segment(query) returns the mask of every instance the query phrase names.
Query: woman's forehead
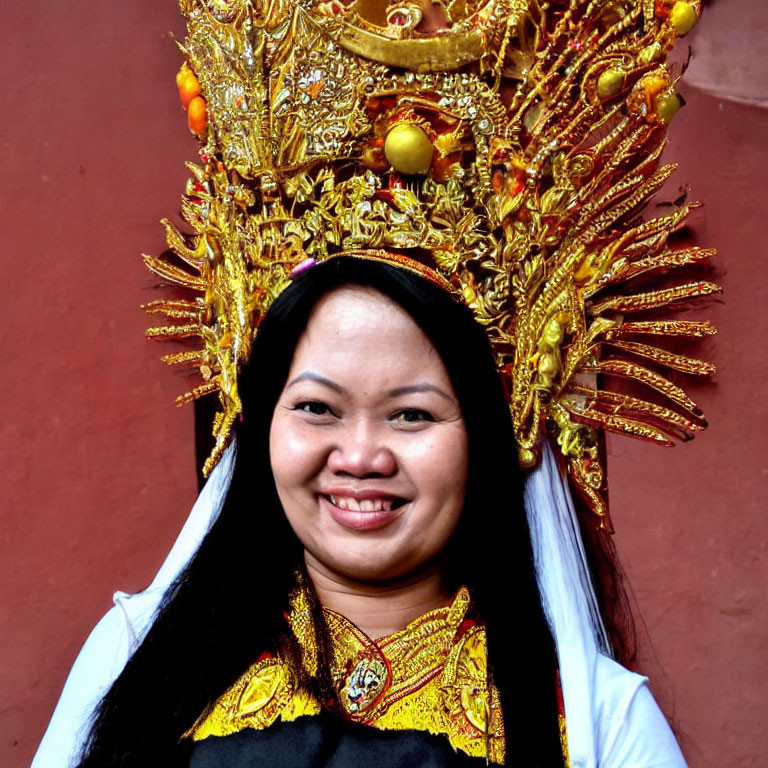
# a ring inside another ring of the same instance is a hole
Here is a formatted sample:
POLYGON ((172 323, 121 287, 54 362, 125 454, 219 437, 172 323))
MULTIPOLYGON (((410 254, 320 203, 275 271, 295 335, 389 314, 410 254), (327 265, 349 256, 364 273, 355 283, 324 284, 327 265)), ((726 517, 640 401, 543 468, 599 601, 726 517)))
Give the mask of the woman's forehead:
POLYGON ((417 376, 447 380, 448 376, 441 359, 428 337, 405 310, 390 298, 372 288, 357 286, 343 286, 329 293, 320 300, 311 314, 306 328, 299 340, 291 368, 291 377, 299 375, 307 368, 330 377, 361 378, 355 375, 367 371, 367 380, 376 375, 390 383, 397 378, 417 376))
POLYGON ((332 346, 335 339, 349 343, 364 339, 367 334, 377 334, 381 342, 387 341, 388 345, 402 345, 406 340, 412 342, 418 339, 422 345, 432 346, 429 340, 405 309, 387 296, 373 288, 364 286, 348 285, 333 290, 320 299, 310 315, 307 326, 300 339, 307 339, 311 345, 321 343, 332 346), (328 337, 329 332, 334 338, 328 337))

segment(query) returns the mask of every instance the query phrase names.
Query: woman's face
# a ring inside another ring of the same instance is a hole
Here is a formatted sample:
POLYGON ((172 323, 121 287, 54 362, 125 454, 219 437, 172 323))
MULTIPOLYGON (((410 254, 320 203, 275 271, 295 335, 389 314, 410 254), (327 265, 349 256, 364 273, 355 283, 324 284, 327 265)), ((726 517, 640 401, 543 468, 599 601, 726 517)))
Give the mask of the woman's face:
POLYGON ((271 464, 277 490, 288 520, 304 546, 308 565, 357 581, 386 581, 408 577, 440 554, 456 526, 464 504, 468 462, 467 434, 460 407, 446 370, 434 346, 406 312, 391 300, 372 289, 350 286, 330 292, 318 303, 298 344, 286 383, 275 408, 270 433, 271 464))

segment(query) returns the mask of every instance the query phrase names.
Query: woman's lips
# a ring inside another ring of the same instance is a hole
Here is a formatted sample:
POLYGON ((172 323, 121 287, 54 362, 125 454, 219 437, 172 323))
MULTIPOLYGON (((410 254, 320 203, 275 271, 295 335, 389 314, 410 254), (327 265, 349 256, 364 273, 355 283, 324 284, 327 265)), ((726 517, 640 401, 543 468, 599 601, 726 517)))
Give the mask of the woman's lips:
POLYGON ((342 509, 357 512, 385 512, 390 510, 396 500, 394 497, 377 496, 371 497, 364 497, 359 499, 353 496, 343 495, 328 494, 328 498, 332 504, 342 509))
POLYGON ((359 531, 367 531, 381 529, 400 517, 405 507, 404 500, 389 496, 373 497, 358 500, 353 497, 329 494, 323 494, 318 497, 336 523, 348 528, 359 531))

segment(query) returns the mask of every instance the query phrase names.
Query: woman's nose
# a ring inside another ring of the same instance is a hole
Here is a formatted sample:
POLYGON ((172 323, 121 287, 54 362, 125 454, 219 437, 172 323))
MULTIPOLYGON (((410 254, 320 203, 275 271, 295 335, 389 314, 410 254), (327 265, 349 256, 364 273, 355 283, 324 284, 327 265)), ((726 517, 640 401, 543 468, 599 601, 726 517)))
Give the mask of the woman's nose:
POLYGON ((395 455, 379 430, 368 422, 360 421, 344 429, 328 458, 328 468, 335 474, 363 477, 390 476, 397 472, 397 464, 395 455))

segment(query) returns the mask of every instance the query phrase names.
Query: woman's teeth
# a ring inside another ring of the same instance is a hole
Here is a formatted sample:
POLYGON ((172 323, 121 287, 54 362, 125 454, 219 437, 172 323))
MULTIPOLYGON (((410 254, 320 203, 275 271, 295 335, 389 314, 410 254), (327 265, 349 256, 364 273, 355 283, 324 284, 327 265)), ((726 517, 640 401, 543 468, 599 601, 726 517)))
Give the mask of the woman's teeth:
POLYGON ((329 498, 332 504, 344 510, 360 512, 387 512, 391 510, 393 506, 394 499, 389 498, 385 499, 380 498, 374 499, 364 499, 359 501, 352 497, 347 497, 330 495, 329 498))

